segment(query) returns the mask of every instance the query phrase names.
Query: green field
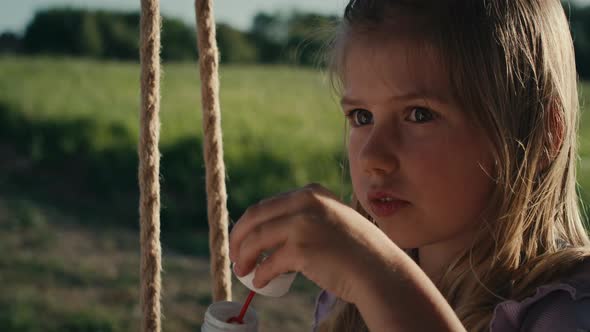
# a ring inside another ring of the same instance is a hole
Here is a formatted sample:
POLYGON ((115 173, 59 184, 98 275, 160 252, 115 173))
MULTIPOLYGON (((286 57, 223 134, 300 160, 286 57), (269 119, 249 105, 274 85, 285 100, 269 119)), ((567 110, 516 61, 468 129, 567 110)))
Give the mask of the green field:
MULTIPOLYGON (((138 64, 67 59, 0 57, 0 230, 0 330, 25 331, 137 331, 138 318, 137 167, 137 147, 139 102, 139 68, 138 64)), ((226 66, 221 69, 221 102, 230 214, 234 220, 249 205, 266 196, 311 182, 320 182, 344 197, 350 191, 342 177, 343 135, 344 121, 325 75, 315 70, 280 66, 226 66)), ((162 187, 162 221, 164 253, 164 329, 172 331, 196 331, 209 300, 204 177, 198 67, 193 63, 171 63, 163 66, 161 115, 162 187)), ((279 303, 258 298, 254 303, 264 323, 261 331, 299 331, 308 329, 315 287, 300 279, 291 294, 279 303)), ((586 202, 590 197, 590 115, 585 114, 581 121, 579 182, 586 202)), ((582 109, 590 107, 590 84, 581 84, 582 109)), ((243 298, 246 292, 238 284, 235 290, 237 299, 243 298)))
MULTIPOLYGON (((138 64, 43 58, 0 58, 0 152, 3 157, 0 166, 0 248, 0 330, 23 331, 126 331, 138 329, 138 294, 137 191, 136 175, 139 97, 139 69, 138 64)), ((323 76, 312 70, 284 67, 229 67, 221 69, 221 101, 230 212, 235 219, 244 207, 265 196, 313 181, 321 182, 337 192, 341 192, 341 168, 344 120, 323 76)), ((162 80, 161 131, 162 169, 162 238, 164 249, 164 283, 163 308, 165 329, 172 331, 196 331, 211 299, 209 293, 205 204, 201 145, 202 137, 198 69, 196 64, 165 64, 162 80)), ((317 287, 299 278, 291 295, 278 303, 260 297, 254 303, 262 322, 261 331, 300 331, 309 327, 317 287)), ((235 299, 244 299, 245 290, 234 282, 235 299)))
MULTIPOLYGON (((125 215, 125 211, 137 205, 124 197, 137 193, 136 179, 139 96, 139 67, 135 64, 108 62, 96 63, 70 59, 61 60, 5 58, 0 60, 0 121, 2 128, 1 139, 11 142, 17 153, 31 159, 47 176, 38 180, 48 189, 57 185, 46 178, 66 173, 69 179, 67 195, 62 200, 38 185, 32 191, 52 204, 68 207, 73 199, 88 212, 105 213, 101 207, 105 202, 126 219, 135 221, 135 214, 125 215), (100 204, 94 204, 87 194, 101 197, 100 204)), ((336 192, 343 193, 340 166, 344 149, 342 131, 345 123, 324 76, 312 70, 284 67, 229 67, 221 69, 221 105, 230 210, 234 219, 251 203, 268 195, 310 182, 321 182, 336 192)), ((195 223, 204 221, 204 171, 201 148, 202 135, 197 64, 165 64, 162 82, 161 127, 162 177, 164 209, 162 216, 178 229, 194 227, 195 223)), ((16 187, 32 186, 30 179, 23 179, 16 187)), ((18 176, 12 175, 9 182, 17 182, 18 176)))

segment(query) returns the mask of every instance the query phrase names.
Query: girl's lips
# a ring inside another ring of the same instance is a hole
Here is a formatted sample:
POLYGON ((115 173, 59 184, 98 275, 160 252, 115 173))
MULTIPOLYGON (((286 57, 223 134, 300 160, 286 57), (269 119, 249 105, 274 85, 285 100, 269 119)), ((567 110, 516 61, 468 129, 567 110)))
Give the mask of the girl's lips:
POLYGON ((396 197, 397 195, 392 192, 388 191, 380 190, 376 190, 368 192, 368 199, 370 206, 371 210, 375 216, 383 218, 384 217, 388 217, 392 215, 405 206, 409 205, 409 202, 396 197))
POLYGON ((384 218, 392 216, 394 214, 402 208, 410 204, 409 202, 401 200, 394 199, 390 201, 370 200, 369 202, 372 213, 378 217, 384 218))

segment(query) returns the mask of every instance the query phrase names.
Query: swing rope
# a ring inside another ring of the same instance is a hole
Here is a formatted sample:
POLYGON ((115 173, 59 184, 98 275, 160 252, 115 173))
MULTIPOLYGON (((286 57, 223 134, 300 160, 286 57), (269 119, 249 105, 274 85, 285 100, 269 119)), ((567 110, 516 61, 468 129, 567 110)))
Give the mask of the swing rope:
POLYGON ((213 301, 232 300, 228 234, 228 213, 226 205, 227 197, 225 182, 225 167, 223 157, 223 149, 219 95, 219 81, 218 74, 219 60, 212 0, 195 0, 195 12, 197 27, 197 38, 201 84, 201 93, 204 139, 203 145, 206 170, 206 185, 209 232, 209 245, 211 256, 210 260, 213 301))
MULTIPOLYGON (((138 149, 139 159, 138 173, 140 193, 140 249, 141 253, 140 272, 141 283, 140 302, 142 312, 141 331, 161 332, 161 269, 160 218, 160 195, 159 172, 160 153, 158 149, 160 124, 159 116, 160 102, 160 30, 161 20, 158 0, 141 0, 140 37, 141 83, 140 130, 138 149)), ((215 23, 213 13, 212 0, 195 0, 195 9, 197 24, 203 117, 204 142, 203 146, 206 170, 206 184, 210 250, 211 254, 211 270, 213 301, 231 300, 231 279, 228 243, 228 212, 226 206, 227 196, 225 186, 225 167, 223 159, 223 151, 219 97, 218 62, 218 52, 215 37, 215 23)))
POLYGON ((140 303, 143 315, 141 322, 141 331, 159 332, 161 328, 160 310, 161 278, 160 209, 160 195, 159 172, 160 153, 158 149, 160 122, 159 118, 160 98, 159 86, 160 82, 160 12, 158 0, 141 0, 140 33, 141 89, 140 124, 140 129, 138 150, 139 158, 139 165, 138 176, 140 191, 140 246, 141 253, 140 272, 141 278, 140 303))

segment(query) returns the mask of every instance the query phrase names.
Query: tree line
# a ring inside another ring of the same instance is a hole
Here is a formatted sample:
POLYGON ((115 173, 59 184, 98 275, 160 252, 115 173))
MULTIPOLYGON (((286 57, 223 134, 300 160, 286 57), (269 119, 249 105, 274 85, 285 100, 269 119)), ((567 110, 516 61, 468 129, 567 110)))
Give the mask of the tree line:
MULTIPOLYGON (((37 12, 21 37, 8 31, 0 35, 0 53, 12 53, 32 55, 56 55, 79 56, 103 59, 137 60, 139 56, 139 13, 128 13, 66 8, 55 8, 37 12)), ((254 17, 251 27, 248 31, 242 31, 224 23, 217 24, 216 31, 221 63, 287 63, 309 65, 316 64, 316 56, 328 39, 328 29, 337 22, 337 17, 308 13, 294 12, 289 15, 260 13, 254 17)), ((195 28, 175 18, 163 17, 161 40, 162 45, 161 56, 164 61, 175 61, 194 60, 198 58, 195 28)))
MULTIPOLYGON (((0 53, 11 53, 35 55, 39 54, 81 56, 104 59, 137 60, 139 56, 139 13, 127 13, 65 8, 54 8, 37 12, 27 27, 23 36, 8 32, 0 34, 0 53)), ((331 28, 338 22, 339 17, 312 13, 294 12, 290 14, 272 14, 261 12, 254 16, 250 28, 245 32, 224 23, 217 24, 217 39, 222 63, 283 63, 307 65, 321 64, 321 50, 327 43, 331 35, 331 28)), ((195 31, 194 27, 174 18, 163 17, 162 28, 162 47, 161 54, 164 61, 186 61, 198 59, 195 31)), ((578 72, 582 78, 590 79, 590 6, 581 7, 571 3, 563 2, 570 21, 574 42, 578 72)))

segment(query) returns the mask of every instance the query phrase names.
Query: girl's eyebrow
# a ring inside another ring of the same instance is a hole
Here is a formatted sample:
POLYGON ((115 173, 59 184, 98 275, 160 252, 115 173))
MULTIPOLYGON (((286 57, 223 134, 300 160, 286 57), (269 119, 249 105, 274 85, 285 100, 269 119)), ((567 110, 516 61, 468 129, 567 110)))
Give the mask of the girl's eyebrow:
POLYGON ((363 103, 359 101, 346 96, 343 96, 341 99, 340 104, 343 105, 359 105, 363 103))
MULTIPOLYGON (((387 99, 385 103, 390 103, 394 101, 420 100, 432 100, 439 103, 444 104, 450 104, 450 99, 441 94, 429 92, 412 92, 404 94, 391 96, 387 99)), ((357 99, 347 96, 342 96, 340 103, 342 105, 360 105, 364 104, 362 100, 357 99)))

